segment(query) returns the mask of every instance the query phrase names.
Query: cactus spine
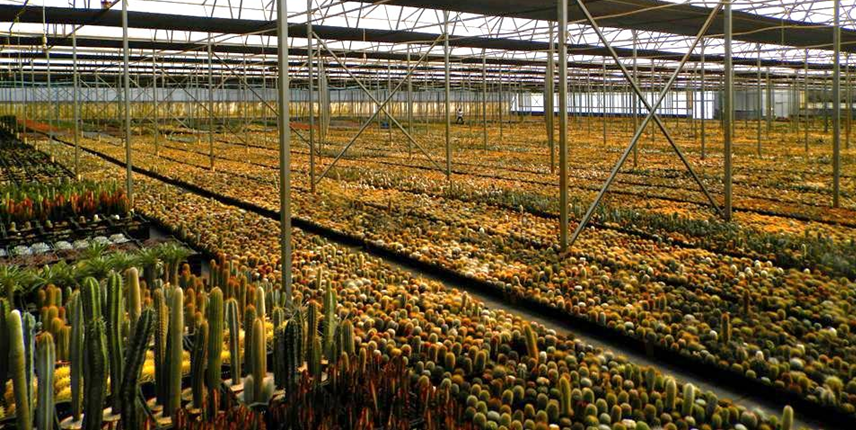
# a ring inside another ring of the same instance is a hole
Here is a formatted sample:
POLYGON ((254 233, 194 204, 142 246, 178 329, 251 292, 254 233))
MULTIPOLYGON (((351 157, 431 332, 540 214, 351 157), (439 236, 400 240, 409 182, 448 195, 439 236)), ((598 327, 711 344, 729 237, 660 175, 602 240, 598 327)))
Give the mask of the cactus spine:
POLYGON ((111 406, 114 414, 118 413, 121 409, 121 400, 119 394, 119 389, 121 384, 123 361, 122 325, 124 314, 122 302, 122 278, 116 273, 112 271, 108 278, 107 293, 107 337, 109 345, 111 406))
POLYGON ((163 288, 156 288, 153 293, 153 311, 155 315, 154 329, 154 364, 156 400, 159 405, 166 405, 168 392, 167 373, 167 345, 169 322, 168 308, 163 288))
POLYGON ((167 375, 168 381, 167 398, 167 402, 164 408, 165 416, 170 416, 181 407, 181 389, 183 350, 184 318, 184 308, 183 292, 179 287, 172 291, 170 298, 171 304, 169 322, 168 342, 167 349, 168 358, 167 375))
POLYGON ((196 333, 194 339, 193 349, 191 359, 192 403, 194 408, 202 408, 204 397, 204 382, 206 359, 206 355, 208 347, 209 326, 207 321, 203 319, 197 327, 196 333))
POLYGON ((24 349, 24 338, 21 314, 18 310, 14 310, 7 315, 7 324, 9 332, 9 341, 10 347, 9 354, 13 384, 13 389, 15 398, 17 426, 18 430, 32 430, 32 424, 30 404, 30 391, 27 386, 26 373, 26 357, 24 349))
POLYGON ((134 327, 134 331, 128 342, 128 350, 125 358, 124 369, 120 392, 123 427, 130 429, 142 429, 144 422, 138 403, 139 378, 145 358, 148 343, 154 328, 154 310, 149 308, 142 312, 134 327))
POLYGON ((103 406, 106 389, 107 355, 105 334, 106 330, 102 312, 101 289, 97 281, 91 277, 84 280, 82 292, 82 300, 86 331, 85 336, 86 346, 84 352, 84 383, 85 401, 83 424, 83 430, 100 430, 103 422, 103 406))
POLYGON ((208 314, 209 328, 209 337, 207 358, 206 383, 209 391, 210 411, 216 411, 219 407, 215 393, 219 388, 222 381, 222 350, 224 338, 224 311, 223 294, 221 288, 215 287, 211 292, 209 296, 208 314))
POLYGON ((229 340, 230 362, 230 373, 233 386, 241 383, 241 371, 242 365, 240 351, 240 320, 237 300, 233 298, 226 301, 225 306, 225 311, 226 319, 229 325, 229 340))

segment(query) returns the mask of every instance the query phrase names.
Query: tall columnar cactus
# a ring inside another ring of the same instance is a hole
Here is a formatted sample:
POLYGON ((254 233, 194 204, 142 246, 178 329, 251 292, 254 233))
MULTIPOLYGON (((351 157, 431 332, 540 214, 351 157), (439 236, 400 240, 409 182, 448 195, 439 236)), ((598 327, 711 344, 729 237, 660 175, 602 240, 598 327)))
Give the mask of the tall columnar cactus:
POLYGON ((257 318, 262 320, 263 324, 266 320, 266 307, 264 293, 260 287, 256 288, 254 298, 254 303, 256 310, 257 318))
POLYGON ((170 416, 181 407, 181 390, 183 350, 184 320, 184 308, 183 291, 179 288, 175 288, 170 295, 170 309, 167 354, 167 363, 166 370, 168 382, 168 399, 165 405, 164 410, 166 416, 170 416))
POLYGON ((289 392, 293 392, 298 382, 297 377, 299 368, 302 364, 301 348, 302 338, 301 340, 302 330, 302 323, 294 317, 286 323, 283 336, 283 350, 284 362, 283 371, 284 369, 283 381, 285 389, 289 392))
POLYGON ((241 371, 242 365, 241 361, 240 340, 240 320, 237 299, 231 298, 225 302, 225 312, 226 320, 229 325, 229 341, 230 363, 230 373, 233 386, 241 383, 241 371))
POLYGON ((272 351, 274 383, 277 388, 284 388, 285 381, 286 365, 285 356, 286 352, 285 335, 285 325, 277 326, 275 325, 272 351))
POLYGON ((119 394, 119 390, 123 373, 123 354, 122 327, 124 318, 124 314, 122 296, 122 279, 120 275, 112 271, 108 278, 107 287, 107 307, 106 312, 107 338, 109 347, 110 371, 110 381, 111 403, 113 414, 118 413, 121 409, 121 400, 119 394))
POLYGON ((71 296, 69 303, 69 307, 71 314, 71 331, 69 348, 71 397, 71 405, 72 417, 77 422, 80 418, 81 410, 82 378, 84 362, 84 319, 82 306, 80 296, 80 292, 75 291, 71 296))
POLYGON ((34 392, 35 382, 35 350, 36 322, 35 317, 31 314, 25 311, 21 316, 23 326, 24 340, 24 349, 26 368, 26 383, 29 393, 29 407, 32 412, 35 408, 35 396, 34 392))
POLYGON ((206 358, 208 347, 209 325, 205 319, 198 325, 194 339, 193 350, 191 356, 191 363, 192 401, 193 408, 202 408, 204 399, 204 385, 206 358))
POLYGON ((158 288, 153 291, 153 311, 155 315, 154 330, 154 364, 156 400, 159 405, 166 405, 168 393, 167 372, 167 346, 169 323, 169 313, 165 295, 163 288, 158 288))
POLYGON ((307 350, 311 348, 318 333, 319 309, 318 305, 314 300, 310 300, 307 305, 306 335, 305 350, 307 350))
POLYGON ((139 280, 139 274, 137 268, 132 267, 125 271, 126 280, 125 280, 128 290, 128 298, 127 300, 129 309, 128 310, 131 327, 129 331, 134 332, 134 326, 139 318, 142 311, 142 299, 139 280))
MULTIPOLYGON (((0 351, 8 352, 10 349, 10 334, 8 324, 8 317, 11 312, 11 307, 9 302, 4 298, 0 298, 0 351)), ((0 387, 6 387, 7 376, 9 371, 9 360, 0 360, 0 387)))
POLYGON ((340 326, 341 338, 341 349, 340 354, 344 353, 350 356, 355 353, 355 339, 353 323, 349 320, 346 319, 340 326))
POLYGON ((319 382, 322 375, 321 360, 322 351, 321 350, 321 340, 316 336, 312 341, 312 343, 308 353, 308 357, 307 361, 310 374, 319 382))
POLYGON ((18 430, 32 430, 32 424, 30 404, 30 390, 27 386, 26 371, 26 357, 24 343, 23 327, 21 315, 18 310, 14 310, 7 315, 6 324, 9 331, 9 361, 11 366, 10 370, 12 375, 14 396, 15 397, 17 426, 18 430))
POLYGON ((137 394, 139 390, 139 378, 145 358, 148 344, 154 329, 154 310, 147 308, 141 314, 134 327, 134 331, 128 341, 128 350, 125 358, 124 369, 119 396, 122 402, 121 408, 122 412, 123 428, 134 429, 144 429, 144 420, 140 410, 137 394))
POLYGON ((244 356, 243 360, 244 364, 244 375, 251 375, 252 373, 253 354, 252 341, 253 330, 252 329, 256 316, 255 305, 247 305, 244 316, 244 356))
POLYGON ((254 402, 262 401, 265 387, 264 380, 267 373, 267 368, 266 364, 267 360, 265 332, 263 318, 257 318, 253 324, 252 330, 253 332, 253 370, 252 374, 255 385, 253 394, 254 402))
POLYGON ((338 357, 334 347, 334 337, 338 323, 336 314, 337 302, 335 287, 329 282, 325 291, 323 301, 324 320, 323 341, 323 351, 329 362, 334 362, 338 357))
POLYGON ((572 392, 569 378, 563 377, 559 379, 559 389, 561 397, 561 412, 563 416, 570 417, 573 413, 573 404, 571 396, 572 392))
POLYGON ((296 339, 294 347, 295 349, 294 353, 298 363, 298 367, 303 364, 306 349, 305 346, 305 320, 304 313, 300 307, 296 307, 291 318, 288 322, 294 325, 293 329, 296 330, 296 339))
POLYGON ((691 384, 688 383, 683 386, 683 395, 682 410, 681 412, 683 416, 690 416, 692 413, 693 406, 695 402, 695 387, 691 384))
POLYGON ((728 313, 721 314, 720 323, 720 338, 723 343, 730 343, 732 333, 730 317, 728 313))
POLYGON ((215 287, 211 292, 209 296, 208 314, 209 328, 209 338, 207 358, 206 384, 210 393, 209 398, 210 407, 209 411, 215 412, 220 406, 215 402, 218 397, 214 393, 219 390, 222 380, 222 349, 224 341, 224 301, 222 291, 220 287, 215 287))
POLYGON ((677 385, 674 379, 669 378, 666 383, 666 393, 665 410, 668 412, 674 411, 676 403, 677 389, 677 385))
POLYGON ((108 360, 105 334, 106 329, 102 313, 102 292, 97 280, 91 277, 84 280, 82 291, 82 300, 85 324, 84 375, 84 386, 85 400, 83 426, 83 430, 100 430, 103 422, 103 407, 106 389, 106 379, 108 360))
POLYGON ((537 336, 529 323, 524 323, 524 338, 528 355, 537 361, 539 360, 539 353, 537 343, 537 336))
POLYGON ((790 405, 786 405, 783 410, 781 421, 781 430, 791 430, 793 426, 794 417, 794 413, 793 409, 790 405))

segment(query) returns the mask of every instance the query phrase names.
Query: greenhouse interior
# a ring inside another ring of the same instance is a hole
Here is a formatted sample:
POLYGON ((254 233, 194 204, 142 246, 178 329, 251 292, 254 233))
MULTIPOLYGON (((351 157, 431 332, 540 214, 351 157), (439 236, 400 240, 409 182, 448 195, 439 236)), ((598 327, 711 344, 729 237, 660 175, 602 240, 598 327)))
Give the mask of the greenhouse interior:
POLYGON ((0 0, 0 429, 39 430, 235 429, 484 430, 736 430, 856 429, 856 134, 853 129, 856 85, 856 0, 85 0, 0 0))

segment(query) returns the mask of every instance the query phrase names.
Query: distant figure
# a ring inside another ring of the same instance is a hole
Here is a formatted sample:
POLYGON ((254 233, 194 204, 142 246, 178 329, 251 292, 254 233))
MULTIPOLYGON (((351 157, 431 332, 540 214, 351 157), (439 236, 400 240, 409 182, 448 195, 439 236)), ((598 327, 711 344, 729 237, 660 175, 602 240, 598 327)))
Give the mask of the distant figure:
POLYGON ((457 108, 457 113, 456 124, 464 124, 463 113, 463 109, 460 107, 457 108))
POLYGON ((108 0, 102 0, 101 3, 102 9, 106 10, 111 8, 113 4, 112 1, 108 0))

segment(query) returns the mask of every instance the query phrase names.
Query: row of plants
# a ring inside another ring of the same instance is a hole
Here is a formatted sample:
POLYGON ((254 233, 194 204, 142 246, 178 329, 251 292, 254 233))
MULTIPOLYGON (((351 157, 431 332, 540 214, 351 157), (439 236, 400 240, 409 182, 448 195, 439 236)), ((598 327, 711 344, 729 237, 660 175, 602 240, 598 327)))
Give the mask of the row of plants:
MULTIPOLYGON (((518 297, 532 297, 581 318, 585 318, 609 328, 616 327, 625 335, 648 340, 691 356, 699 355, 712 366, 723 367, 832 407, 853 408, 848 395, 823 399, 838 379, 848 383, 852 378, 848 366, 827 363, 826 357, 850 362, 849 333, 840 327, 849 324, 846 316, 852 301, 837 279, 796 270, 784 270, 745 259, 733 259, 692 249, 681 251, 667 245, 616 232, 587 232, 576 261, 560 258, 555 253, 556 222, 495 209, 488 206, 445 201, 437 196, 427 199, 391 189, 376 190, 369 186, 345 186, 316 201, 296 195, 297 213, 321 224, 413 258, 487 282, 518 297), (722 307, 729 310, 727 318, 741 330, 735 340, 722 341, 722 336, 709 334, 711 330, 724 331, 722 307), (804 287, 808 279, 828 287, 833 296, 804 287), (767 289, 782 302, 753 301, 751 297, 763 297, 767 289), (748 293, 751 311, 740 313, 742 296, 748 293), (621 244, 635 254, 628 255, 619 247, 603 250, 603 243, 621 244), (826 342, 830 328, 835 328, 842 341, 826 342), (623 290, 626 284, 643 293, 643 300, 623 290), (660 298, 669 304, 658 308, 651 304, 660 298), (767 333, 768 325, 785 327, 767 333), (785 310, 783 316, 767 312, 785 310), (803 351, 798 348, 801 343, 810 346, 803 351), (586 272, 596 273, 590 280, 586 272), (808 324, 796 323, 807 318, 808 324)), ((264 206, 275 210, 273 201, 264 206)), ((208 174, 200 169, 198 178, 208 174)))
POLYGON ((28 222, 37 221, 43 224, 64 223, 70 218, 87 220, 96 215, 105 216, 117 215, 126 216, 130 210, 129 203, 124 187, 115 181, 100 182, 92 181, 71 181, 66 178, 58 181, 45 181, 22 184, 11 184, 0 186, 0 221, 11 231, 17 230, 16 224, 24 225, 28 222))
POLYGON ((0 184, 22 184, 35 181, 51 181, 70 176, 66 168, 55 162, 50 156, 43 152, 34 150, 31 146, 27 145, 5 132, 0 132, 0 184))
MULTIPOLYGON (((155 310, 141 311, 139 315, 157 313, 158 291, 163 290, 170 325, 182 315, 190 342, 191 385, 187 411, 176 414, 201 423, 223 421, 229 391, 222 387, 242 377, 243 391, 235 400, 265 404, 268 416, 281 417, 289 414, 277 405, 295 405, 294 374, 290 369, 301 369, 301 380, 323 386, 330 401, 290 409, 296 418, 294 428, 312 417, 344 423, 366 420, 393 428, 409 428, 422 420, 427 428, 547 429, 552 425, 576 430, 599 425, 614 429, 642 428, 707 428, 792 429, 794 412, 787 407, 780 418, 755 412, 623 358, 498 310, 490 309, 465 294, 424 279, 297 230, 292 237, 294 248, 294 308, 284 303, 277 270, 277 221, 187 193, 138 175, 138 210, 165 223, 212 252, 228 252, 234 257, 213 262, 210 277, 194 280, 181 269, 177 283, 155 282, 148 288, 155 310), (353 375, 370 368, 381 364, 393 387, 377 394, 372 384, 360 385, 353 375), (352 398, 356 409, 317 410, 340 398, 352 398), (383 405, 395 405, 398 409, 386 414, 383 405), (399 401, 385 402, 383 396, 398 396, 399 401), (233 365, 232 357, 240 358, 243 366, 233 365), (183 307, 171 302, 184 296, 183 307), (270 350, 271 360, 258 360, 270 350), (263 372, 269 363, 274 375, 263 372)), ((167 359, 171 361, 163 370, 175 366, 169 338, 179 330, 166 329, 167 359)), ((103 363, 110 363, 112 345, 106 345, 103 363)), ((104 281, 110 305, 110 291, 123 291, 104 281)), ((117 169, 99 171, 108 176, 122 174, 117 169)), ((128 319, 137 314, 135 306, 128 306, 128 319)), ((108 279, 122 279, 115 271, 108 279)))

